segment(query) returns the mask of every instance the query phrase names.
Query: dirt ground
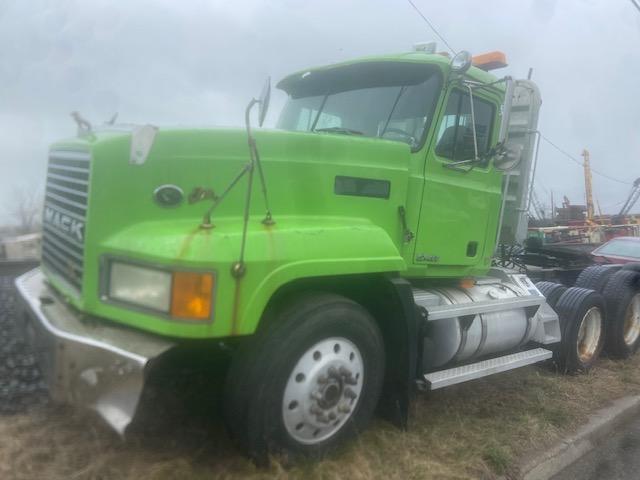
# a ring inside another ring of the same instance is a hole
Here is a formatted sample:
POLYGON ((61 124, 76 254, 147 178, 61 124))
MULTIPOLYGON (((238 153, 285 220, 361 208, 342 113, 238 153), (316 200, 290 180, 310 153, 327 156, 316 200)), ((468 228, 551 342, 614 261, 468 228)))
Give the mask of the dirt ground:
POLYGON ((525 368, 418 396, 413 401, 409 430, 404 433, 381 419, 375 419, 369 428, 337 454, 318 462, 309 462, 286 466, 276 458, 269 469, 260 469, 234 449, 223 428, 215 405, 197 392, 211 394, 208 377, 200 377, 198 388, 187 388, 183 381, 168 385, 172 390, 192 392, 173 402, 158 402, 154 392, 141 404, 142 416, 133 433, 123 440, 114 433, 94 414, 69 407, 56 406, 47 401, 31 355, 22 343, 9 334, 12 330, 6 319, 15 313, 6 281, 0 283, 0 407, 0 461, 0 479, 156 480, 224 478, 287 479, 307 478, 316 479, 462 479, 471 478, 490 479, 502 474, 517 477, 518 460, 547 448, 585 422, 591 412, 624 395, 640 393, 640 354, 629 361, 601 360, 589 374, 573 376, 559 375, 548 365, 525 368))

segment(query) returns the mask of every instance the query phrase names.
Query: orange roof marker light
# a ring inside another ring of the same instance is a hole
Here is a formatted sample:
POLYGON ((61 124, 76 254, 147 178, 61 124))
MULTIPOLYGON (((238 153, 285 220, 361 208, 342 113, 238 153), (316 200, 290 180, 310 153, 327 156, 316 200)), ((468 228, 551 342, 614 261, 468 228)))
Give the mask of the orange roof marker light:
POLYGON ((472 57, 472 64, 477 67, 485 71, 488 71, 506 67, 508 64, 506 59, 506 55, 502 52, 498 51, 490 52, 478 55, 472 57))

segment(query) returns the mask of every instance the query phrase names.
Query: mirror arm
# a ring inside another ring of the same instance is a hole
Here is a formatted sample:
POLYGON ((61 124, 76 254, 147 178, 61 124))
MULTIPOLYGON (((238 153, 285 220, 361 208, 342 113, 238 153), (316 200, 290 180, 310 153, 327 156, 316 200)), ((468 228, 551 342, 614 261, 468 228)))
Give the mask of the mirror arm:
POLYGON ((508 134, 508 126, 509 128, 511 110, 513 102, 513 96, 514 92, 515 84, 512 77, 508 76, 504 78, 506 83, 505 96, 502 112, 502 120, 499 133, 498 140, 499 143, 504 144, 506 143, 508 134))
POLYGON ((467 85, 470 97, 470 109, 471 113, 472 131, 473 136, 474 156, 474 160, 475 162, 479 161, 478 150, 477 140, 476 125, 475 117, 474 104, 473 91, 471 86, 467 85))
POLYGON ((251 145, 253 138, 251 129, 250 118, 250 113, 252 109, 256 104, 261 103, 256 98, 252 98, 252 99, 247 106, 245 110, 245 125, 249 141, 250 146, 251 145))
POLYGON ((253 98, 249 103, 245 111, 245 122, 248 140, 248 144, 250 152, 250 160, 251 168, 257 167, 262 192, 266 209, 265 217, 262 221, 263 224, 268 225, 272 225, 276 222, 274 222, 268 200, 268 195, 266 182, 255 138, 252 132, 250 122, 250 113, 253 107, 257 104, 262 104, 260 100, 253 98))

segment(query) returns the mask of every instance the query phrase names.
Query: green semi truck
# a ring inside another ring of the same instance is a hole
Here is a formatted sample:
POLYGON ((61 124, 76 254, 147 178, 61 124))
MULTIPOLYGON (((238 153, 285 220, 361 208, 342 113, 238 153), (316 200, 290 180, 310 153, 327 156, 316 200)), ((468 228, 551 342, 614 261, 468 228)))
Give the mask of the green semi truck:
POLYGON ((410 53, 366 58, 294 73, 276 84, 288 97, 274 130, 250 128, 255 112, 261 126, 269 101, 269 86, 247 106, 245 129, 161 129, 148 125, 108 125, 95 129, 77 114, 78 137, 54 144, 50 149, 44 210, 41 266, 15 280, 23 305, 19 325, 37 353, 53 399, 91 407, 122 434, 134 416, 147 377, 175 349, 203 348, 227 353, 230 364, 225 378, 210 378, 224 384, 225 419, 235 441, 256 459, 275 452, 320 455, 363 429, 377 407, 400 425, 407 425, 409 400, 416 390, 431 390, 553 358, 566 371, 588 370, 603 346, 603 298, 592 290, 572 288, 561 297, 555 310, 525 274, 491 266, 497 244, 521 242, 526 235, 527 203, 534 172, 540 95, 533 81, 496 77, 488 71, 505 64, 499 52, 474 57, 463 51, 452 57, 436 53, 433 45, 421 45, 410 53))

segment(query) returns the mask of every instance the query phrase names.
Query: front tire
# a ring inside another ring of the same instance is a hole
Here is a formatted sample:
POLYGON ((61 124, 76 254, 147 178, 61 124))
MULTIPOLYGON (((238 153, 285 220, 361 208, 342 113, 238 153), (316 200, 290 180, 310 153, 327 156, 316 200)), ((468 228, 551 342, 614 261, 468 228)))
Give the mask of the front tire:
POLYGON ((375 321, 365 309, 348 299, 334 294, 310 294, 293 302, 275 314, 244 347, 236 353, 228 374, 225 396, 225 419, 232 435, 249 455, 260 463, 264 463, 270 454, 321 457, 365 428, 377 404, 383 381, 385 362, 383 340, 375 321))

